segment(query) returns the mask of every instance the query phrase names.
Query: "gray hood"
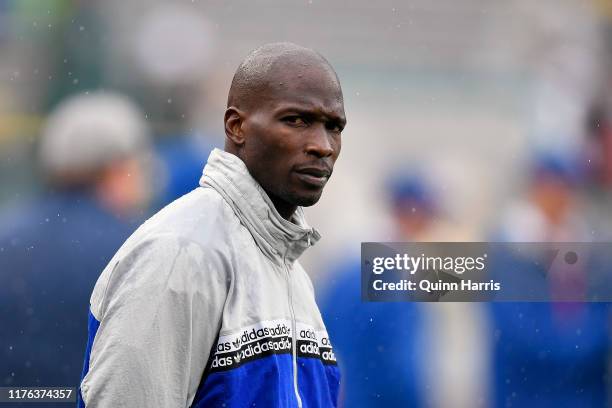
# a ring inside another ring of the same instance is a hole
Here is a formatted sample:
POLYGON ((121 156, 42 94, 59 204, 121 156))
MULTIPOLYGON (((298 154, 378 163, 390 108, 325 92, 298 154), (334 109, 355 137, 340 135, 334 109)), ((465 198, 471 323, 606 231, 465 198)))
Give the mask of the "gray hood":
POLYGON ((281 263, 284 259, 292 263, 310 246, 314 245, 320 238, 320 234, 306 223, 302 207, 298 207, 290 222, 278 213, 268 195, 252 177, 243 161, 234 155, 215 148, 211 153, 200 180, 200 186, 209 186, 216 190, 232 208, 245 227, 249 230, 257 245, 265 255, 275 262, 281 263))

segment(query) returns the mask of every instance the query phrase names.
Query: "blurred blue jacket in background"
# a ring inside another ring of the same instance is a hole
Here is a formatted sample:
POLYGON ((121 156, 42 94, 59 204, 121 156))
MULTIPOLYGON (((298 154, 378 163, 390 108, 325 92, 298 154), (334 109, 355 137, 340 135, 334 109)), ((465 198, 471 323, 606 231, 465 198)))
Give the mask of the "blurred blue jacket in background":
POLYGON ((608 304, 602 303, 591 304, 579 303, 523 303, 491 303, 494 335, 494 355, 492 359, 495 389, 494 407, 607 407, 607 377, 610 347, 608 304))
POLYGON ((340 406, 353 408, 370 407, 412 407, 423 406, 419 371, 421 354, 419 336, 420 315, 418 306, 410 303, 366 303, 361 301, 360 274, 360 264, 358 259, 341 266, 331 275, 337 277, 320 303, 322 313, 342 372, 340 406))
POLYGON ((87 315, 90 293, 100 272, 123 242, 138 225, 139 221, 122 221, 102 208, 87 191, 74 191, 50 193, 40 198, 37 202, 4 214, 0 221, 3 228, 0 234, 0 324, 0 347, 2 366, 0 381, 2 386, 77 386, 80 377, 87 334, 87 315))

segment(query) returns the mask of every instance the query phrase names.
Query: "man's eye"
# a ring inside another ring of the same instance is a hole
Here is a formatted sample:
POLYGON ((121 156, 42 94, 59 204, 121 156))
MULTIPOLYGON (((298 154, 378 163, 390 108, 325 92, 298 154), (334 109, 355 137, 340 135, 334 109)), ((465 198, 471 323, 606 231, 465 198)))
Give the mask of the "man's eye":
POLYGON ((299 116, 288 116, 290 117, 285 117, 283 120, 287 123, 294 126, 301 126, 306 124, 305 120, 301 117, 299 116))
POLYGON ((343 129, 343 127, 339 125, 335 124, 331 124, 326 128, 331 131, 335 133, 341 133, 343 129))

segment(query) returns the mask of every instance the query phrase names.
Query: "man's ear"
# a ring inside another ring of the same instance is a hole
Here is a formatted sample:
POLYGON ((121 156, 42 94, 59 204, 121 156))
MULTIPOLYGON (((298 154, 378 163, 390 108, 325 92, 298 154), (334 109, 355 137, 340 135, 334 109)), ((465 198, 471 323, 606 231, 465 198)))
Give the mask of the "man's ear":
POLYGON ((243 129, 244 118, 245 116, 244 112, 233 106, 229 106, 225 112, 224 118, 225 126, 225 131, 227 138, 233 142, 236 146, 240 146, 244 145, 245 139, 243 129))

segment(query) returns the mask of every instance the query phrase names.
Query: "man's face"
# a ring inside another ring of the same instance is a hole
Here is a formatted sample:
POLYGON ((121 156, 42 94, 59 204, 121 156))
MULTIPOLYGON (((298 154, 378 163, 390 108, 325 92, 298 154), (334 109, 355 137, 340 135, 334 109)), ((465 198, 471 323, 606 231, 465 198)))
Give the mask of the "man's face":
POLYGON ((341 133, 346 122, 343 104, 342 92, 335 76, 327 67, 318 65, 301 66, 283 70, 285 74, 277 76, 269 91, 262 95, 260 104, 246 113, 242 127, 245 137, 245 142, 242 157, 252 175, 270 196, 277 207, 310 206, 318 201, 330 176, 341 149, 341 133))

